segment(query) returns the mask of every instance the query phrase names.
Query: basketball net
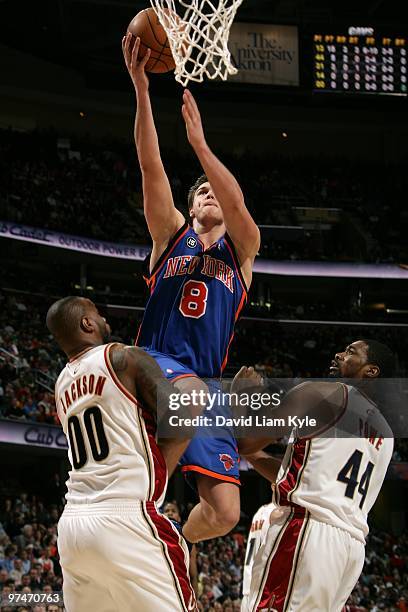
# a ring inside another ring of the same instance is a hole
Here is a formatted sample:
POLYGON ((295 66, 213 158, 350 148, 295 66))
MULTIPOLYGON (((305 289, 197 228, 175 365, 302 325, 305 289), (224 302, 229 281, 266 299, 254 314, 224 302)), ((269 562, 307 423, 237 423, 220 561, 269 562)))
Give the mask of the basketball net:
POLYGON ((210 79, 220 78, 225 81, 229 76, 237 73, 237 69, 232 65, 230 53, 228 49, 228 40, 231 26, 238 8, 243 0, 150 0, 161 24, 166 31, 169 43, 175 63, 175 80, 185 87, 189 81, 203 82, 204 76, 210 79), (184 10, 184 14, 177 15, 175 4, 176 3, 180 13, 184 10))

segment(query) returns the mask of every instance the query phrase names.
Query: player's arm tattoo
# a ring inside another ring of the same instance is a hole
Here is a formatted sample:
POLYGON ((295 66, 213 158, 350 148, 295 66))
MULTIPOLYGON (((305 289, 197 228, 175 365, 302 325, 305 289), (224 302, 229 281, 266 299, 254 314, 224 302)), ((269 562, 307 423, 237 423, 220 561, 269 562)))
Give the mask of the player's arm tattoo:
POLYGON ((119 345, 119 348, 112 350, 110 354, 110 358, 111 364, 116 374, 120 374, 126 370, 128 366, 127 352, 125 347, 119 345))
POLYGON ((129 373, 131 373, 136 389, 136 397, 142 401, 144 408, 153 414, 159 413, 159 417, 167 413, 169 406, 170 395, 177 393, 173 385, 168 382, 157 363, 153 358, 144 351, 138 347, 128 347, 126 350, 129 363, 129 373))
POLYGON ((132 347, 121 345, 117 345, 111 348, 110 357, 111 364, 117 376, 127 389, 130 392, 143 402, 145 409, 152 413, 156 413, 158 390, 161 382, 167 382, 164 377, 158 365, 151 357, 138 347, 132 347))
MULTIPOLYGON (((169 425, 169 416, 174 413, 171 408, 173 399, 175 402, 179 392, 164 376, 160 368, 155 360, 143 350, 137 347, 133 347, 127 349, 132 355, 135 364, 136 384, 136 396, 140 398, 143 402, 143 406, 150 412, 155 415, 157 421, 158 433, 161 438, 167 438, 169 442, 174 438, 175 434, 174 428, 169 425)), ((176 436, 178 445, 181 438, 192 438, 196 430, 189 423, 178 426, 176 436)), ((191 418, 190 406, 182 405, 178 402, 177 414, 181 420, 191 418)))
MULTIPOLYGON (((122 383, 142 404, 145 410, 152 414, 160 425, 163 437, 171 438, 174 433, 168 428, 171 399, 178 395, 178 391, 164 376, 160 368, 154 359, 141 348, 118 345, 117 348, 112 348, 110 358, 113 369, 122 383)), ((177 413, 181 416, 191 417, 188 407, 182 405, 177 413)), ((193 437, 189 427, 185 431, 185 437, 193 437)))
POLYGON ((142 349, 130 349, 135 362, 135 379, 137 391, 137 396, 142 399, 145 407, 151 412, 156 412, 159 391, 161 384, 167 382, 164 378, 161 370, 152 357, 141 350, 142 349))

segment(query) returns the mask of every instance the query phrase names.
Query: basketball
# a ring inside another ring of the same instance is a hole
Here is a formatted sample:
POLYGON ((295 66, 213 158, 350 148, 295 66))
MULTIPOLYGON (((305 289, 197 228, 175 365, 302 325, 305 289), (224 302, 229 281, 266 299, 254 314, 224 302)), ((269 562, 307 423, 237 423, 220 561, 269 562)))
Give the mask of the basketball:
POLYGON ((128 31, 134 36, 133 45, 137 36, 140 37, 139 59, 143 58, 148 48, 151 48, 151 55, 146 65, 145 70, 149 72, 158 73, 162 73, 170 71, 175 68, 175 63, 171 51, 166 32, 160 23, 158 17, 153 8, 148 8, 141 11, 133 18, 128 27, 128 31))

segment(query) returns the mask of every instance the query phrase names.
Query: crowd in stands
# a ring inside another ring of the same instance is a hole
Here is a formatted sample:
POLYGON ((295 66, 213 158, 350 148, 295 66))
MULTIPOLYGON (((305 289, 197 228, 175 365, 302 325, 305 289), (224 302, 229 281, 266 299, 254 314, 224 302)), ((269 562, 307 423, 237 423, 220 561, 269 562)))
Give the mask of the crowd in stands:
MULTIPOLYGON (((5 601, 8 593, 28 594, 40 592, 49 594, 62 592, 62 574, 58 556, 57 543, 57 525, 62 509, 62 499, 56 499, 55 503, 46 505, 41 497, 29 495, 23 492, 16 496, 4 496, 4 482, 3 482, 0 509, 0 593, 5 601)), ((37 612, 58 612, 63 608, 50 604, 46 607, 38 606, 37 612)), ((4 605, 0 608, 2 612, 31 610, 23 605, 19 608, 4 605)))
MULTIPOLYGON (((408 177, 402 166, 385 167, 352 163, 344 159, 287 159, 245 154, 238 157, 225 154, 222 159, 236 174, 243 188, 247 205, 259 225, 300 226, 304 228, 291 238, 273 230, 263 230, 262 257, 283 259, 404 262, 407 256, 403 239, 408 227, 408 215, 404 206, 408 177), (314 224, 301 224, 299 207, 339 208, 338 218, 329 230, 324 216, 314 224)), ((54 132, 17 133, 3 130, 0 134, 0 171, 2 178, 0 201, 3 220, 116 242, 148 244, 149 238, 142 210, 141 178, 133 145, 112 142, 97 145, 87 139, 61 138, 54 132)), ((186 196, 189 187, 201 171, 193 157, 185 157, 174 151, 163 151, 163 156, 177 205, 186 213, 186 196)))
MULTIPOLYGON (((56 495, 53 503, 46 504, 41 497, 21 492, 17 495, 9 495, 3 481, 0 486, 0 594, 17 593, 26 594, 40 592, 47 593, 60 592, 62 588, 62 577, 57 548, 57 523, 63 508, 62 498, 56 495)), ((365 565, 361 577, 347 603, 346 612, 406 612, 408 597, 408 538, 406 534, 398 537, 372 528, 367 541, 365 565)), ((197 592, 200 612, 239 612, 241 603, 243 570, 246 546, 246 536, 250 517, 246 517, 228 536, 199 543, 196 547, 197 575, 197 592)), ((61 612, 61 608, 54 604, 34 608, 35 612, 61 612)), ((1 612, 24 611, 30 608, 11 608, 3 605, 1 612)))
POLYGON ((347 603, 346 612, 384 611, 389 612, 407 612, 408 608, 408 538, 405 532, 397 538, 387 533, 371 530, 367 540, 365 562, 362 574, 347 603))
POLYGON ((12 296, 6 298, 4 294, 0 294, 0 416, 19 420, 23 419, 55 425, 59 424, 56 412, 54 397, 54 383, 59 372, 65 363, 62 356, 44 328, 44 309, 37 306, 31 299, 27 303, 12 296))

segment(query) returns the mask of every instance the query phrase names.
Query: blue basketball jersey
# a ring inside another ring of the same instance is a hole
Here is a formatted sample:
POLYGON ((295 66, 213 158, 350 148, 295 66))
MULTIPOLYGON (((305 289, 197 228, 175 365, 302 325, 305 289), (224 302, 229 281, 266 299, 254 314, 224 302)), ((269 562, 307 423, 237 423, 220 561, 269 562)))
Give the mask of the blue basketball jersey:
POLYGON ((152 270, 146 278, 150 293, 136 343, 142 347, 160 352, 173 357, 192 370, 200 377, 220 377, 227 362, 228 350, 234 334, 234 326, 246 301, 247 292, 234 247, 227 234, 206 250, 194 230, 186 222, 172 239, 152 270))

